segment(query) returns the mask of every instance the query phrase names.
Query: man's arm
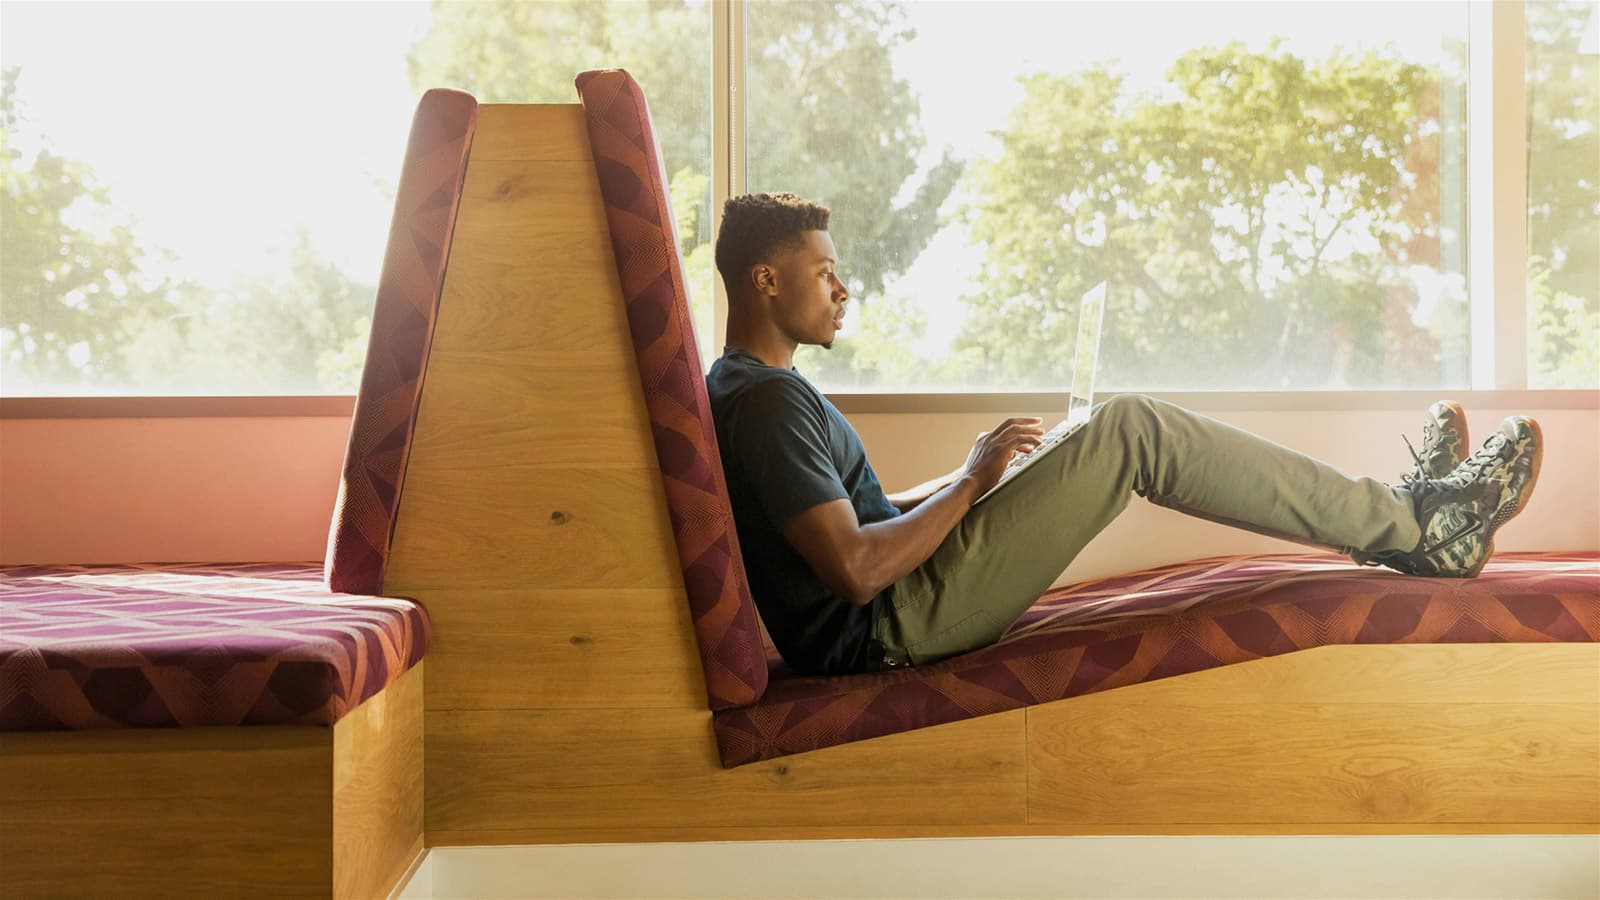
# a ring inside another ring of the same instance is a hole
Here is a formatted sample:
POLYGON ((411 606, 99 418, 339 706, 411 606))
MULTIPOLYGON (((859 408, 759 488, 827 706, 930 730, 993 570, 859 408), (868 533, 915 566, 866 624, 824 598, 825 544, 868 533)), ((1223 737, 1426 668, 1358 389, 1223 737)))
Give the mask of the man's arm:
POLYGON ((907 490, 886 496, 888 501, 902 513, 908 513, 935 494, 940 489, 954 482, 963 472, 959 468, 946 474, 918 485, 907 490))
POLYGON ((966 463, 953 481, 916 506, 910 513, 882 522, 861 526, 848 499, 831 500, 803 511, 782 525, 780 533, 808 563, 817 576, 834 594, 857 605, 865 605, 884 588, 900 579, 926 561, 979 497, 998 481, 1012 455, 1023 446, 1035 446, 1043 432, 1033 424, 1039 419, 1009 419, 994 431, 981 435, 966 463))

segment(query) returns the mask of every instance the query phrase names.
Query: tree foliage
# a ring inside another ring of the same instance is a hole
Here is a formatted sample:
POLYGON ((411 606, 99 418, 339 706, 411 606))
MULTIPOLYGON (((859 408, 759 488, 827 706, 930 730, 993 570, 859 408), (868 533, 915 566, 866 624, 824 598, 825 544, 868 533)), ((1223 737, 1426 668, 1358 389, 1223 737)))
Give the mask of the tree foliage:
MULTIPOLYGON (((1100 279, 1122 288, 1107 315, 1102 384, 1143 387, 1389 386, 1461 383, 1466 335, 1463 174, 1453 162, 1464 139, 1460 73, 1435 71, 1372 52, 1302 60, 1274 45, 1255 53, 1238 44, 1193 50, 1173 62, 1165 94, 1134 95, 1121 74, 1101 66, 1021 76, 1025 96, 998 134, 1000 154, 971 164, 925 151, 917 93, 892 67, 895 50, 914 37, 902 4, 836 0, 752 4, 748 24, 747 169, 751 190, 791 190, 828 202, 854 303, 853 326, 832 353, 801 352, 799 365, 824 384, 1044 385, 1065 381, 1079 294, 1100 279), (940 360, 920 358, 913 347, 930 325, 919 301, 897 282, 942 227, 960 227, 985 254, 963 332, 940 360), (1442 300, 1429 307, 1415 272, 1434 272, 1442 300)), ((149 273, 179 254, 150 244, 86 163, 55 153, 28 120, 11 67, 0 90, 0 375, 9 394, 34 389, 255 392, 354 391, 363 360, 376 286, 352 280, 318 253, 303 229, 284 237, 281 271, 214 286, 149 273)), ((705 0, 614 2, 435 2, 432 23, 406 59, 411 90, 456 86, 487 102, 575 102, 572 78, 581 69, 626 66, 647 89, 666 165, 703 355, 711 355, 710 16, 705 0)), ((1596 56, 1576 53, 1588 3, 1529 3, 1529 346, 1531 383, 1543 387, 1600 385, 1600 73, 1596 56)))
POLYGON ((1431 175, 1406 169, 1412 146, 1437 130, 1437 102, 1427 69, 1369 52, 1309 62, 1279 50, 1276 42, 1257 54, 1238 44, 1189 51, 1171 66, 1166 96, 1129 96, 1123 76, 1097 65, 1076 73, 1023 75, 1024 98, 1012 112, 997 160, 974 166, 976 201, 962 211, 974 237, 988 249, 978 293, 965 298, 972 317, 957 346, 982 350, 980 379, 1007 384, 1060 384, 1070 369, 1079 295, 1102 279, 1114 288, 1103 341, 1102 383, 1176 387, 1435 384, 1439 378, 1438 339, 1409 321, 1415 300, 1395 272, 1419 248, 1410 237, 1438 232, 1437 205, 1407 202, 1431 175))
POLYGON ((1586 20, 1595 7, 1582 1, 1565 3, 1543 2, 1527 4, 1528 139, 1531 149, 1528 172, 1529 334, 1529 384, 1534 387, 1600 387, 1600 56, 1578 52, 1586 20))
POLYGON ((27 159, 16 137, 30 127, 16 91, 21 69, 12 66, 0 73, 0 207, 0 379, 14 389, 31 384, 84 383, 119 387, 130 378, 120 351, 150 322, 174 312, 164 284, 149 284, 138 275, 143 255, 129 222, 104 225, 113 210, 109 193, 86 165, 40 147, 27 159))
MULTIPOLYGON (((923 144, 917 103, 907 82, 895 77, 889 61, 893 47, 912 37, 900 6, 867 0, 805 1, 753 5, 749 16, 746 158, 750 190, 791 191, 828 203, 835 212, 834 240, 851 253, 845 272, 856 297, 872 297, 914 260, 938 228, 936 212, 954 184, 961 165, 947 157, 916 185, 908 202, 898 207, 893 201, 914 173, 923 144)), ((431 28, 410 54, 408 69, 414 91, 445 85, 472 92, 482 102, 575 102, 573 75, 590 68, 624 67, 645 87, 670 184, 702 354, 711 355, 710 145, 709 10, 705 3, 680 0, 606 4, 561 0, 534 3, 500 0, 476 3, 436 3, 431 28)), ((812 371, 822 377, 851 371, 851 353, 820 357, 812 371)))
POLYGON ((168 266, 182 258, 171 248, 151 247, 139 239, 136 217, 105 226, 124 213, 87 165, 40 147, 28 161, 12 136, 33 130, 16 98, 21 69, 6 69, 0 104, 0 174, 3 178, 3 268, 0 280, 0 354, 7 393, 80 392, 88 385, 108 393, 310 393, 355 391, 364 360, 375 286, 355 282, 318 254, 303 228, 290 237, 287 248, 263 248, 262 253, 284 259, 280 274, 240 277, 222 289, 146 271, 156 261, 168 266))

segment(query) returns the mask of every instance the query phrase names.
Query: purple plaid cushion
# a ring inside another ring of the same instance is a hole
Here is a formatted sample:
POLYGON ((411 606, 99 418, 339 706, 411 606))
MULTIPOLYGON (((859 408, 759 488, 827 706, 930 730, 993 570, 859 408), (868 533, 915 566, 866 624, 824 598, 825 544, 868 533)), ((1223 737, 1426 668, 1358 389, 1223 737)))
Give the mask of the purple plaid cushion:
POLYGON ((424 658, 431 626, 423 608, 410 600, 328 593, 320 563, 262 563, 258 564, 160 564, 88 566, 31 566, 0 568, 0 731, 70 730, 95 728, 294 724, 330 725, 424 658))

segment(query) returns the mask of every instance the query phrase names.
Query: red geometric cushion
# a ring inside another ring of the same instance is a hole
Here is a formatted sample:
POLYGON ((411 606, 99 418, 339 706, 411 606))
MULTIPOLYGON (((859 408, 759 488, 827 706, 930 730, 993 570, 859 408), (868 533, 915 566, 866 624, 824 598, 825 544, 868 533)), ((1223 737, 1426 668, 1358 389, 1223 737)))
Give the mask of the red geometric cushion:
POLYGON ((444 89, 428 90, 418 103, 405 156, 375 304, 367 356, 356 401, 324 563, 324 575, 329 591, 358 594, 382 594, 384 576, 458 205, 476 122, 477 102, 469 93, 444 89))
POLYGON ((0 568, 0 732, 135 727, 143 728, 281 724, 330 725, 420 661, 429 645, 430 623, 422 608, 410 600, 331 594, 322 585, 322 565, 307 563, 26 566, 0 568))
POLYGON ((575 80, 582 101, 639 371, 706 678, 709 708, 718 710, 744 706, 759 698, 767 686, 767 663, 737 539, 691 322, 686 288, 661 155, 643 92, 626 71, 612 69, 584 72, 575 80))
POLYGON ((1382 569, 1358 567, 1344 557, 1319 554, 1219 557, 1166 566, 1053 590, 1038 600, 997 644, 930 666, 864 675, 817 677, 796 676, 775 656, 768 690, 755 706, 714 713, 714 728, 725 767, 901 732, 1324 645, 1381 643, 1600 642, 1600 553, 1499 553, 1475 579, 1413 578, 1382 569))

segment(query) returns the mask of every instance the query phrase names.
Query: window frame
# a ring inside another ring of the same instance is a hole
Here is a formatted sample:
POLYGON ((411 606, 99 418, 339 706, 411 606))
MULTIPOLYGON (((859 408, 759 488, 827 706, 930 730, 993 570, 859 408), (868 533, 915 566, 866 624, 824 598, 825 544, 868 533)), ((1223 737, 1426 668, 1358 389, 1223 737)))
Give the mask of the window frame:
MULTIPOLYGON (((1490 249, 1469 272, 1472 331, 1469 390, 1449 391, 1452 396, 1486 408, 1600 409, 1600 392, 1592 389, 1528 389, 1527 330, 1526 154, 1522 128, 1495 129, 1495 121, 1524 121, 1526 116, 1526 20, 1524 3, 1466 3, 1469 9, 1467 107, 1470 126, 1468 137, 1468 235, 1489 235, 1490 249), (1516 220, 1496 221, 1494 209, 1522 209, 1516 220)), ((306 416, 348 416, 354 408, 354 394, 313 395, 213 395, 0 397, 0 419, 133 417, 306 416)), ((745 0, 712 0, 712 241, 719 234, 724 200, 745 190, 745 0)), ((1192 407, 1216 410, 1368 410, 1420 408, 1439 396, 1439 390, 1152 391, 1148 394, 1192 407)), ((937 413, 1065 410, 1064 394, 1044 391, 926 392, 829 392, 828 397, 846 413, 937 413)), ((721 347, 726 335, 727 299, 720 278, 713 277, 715 344, 721 347)))

